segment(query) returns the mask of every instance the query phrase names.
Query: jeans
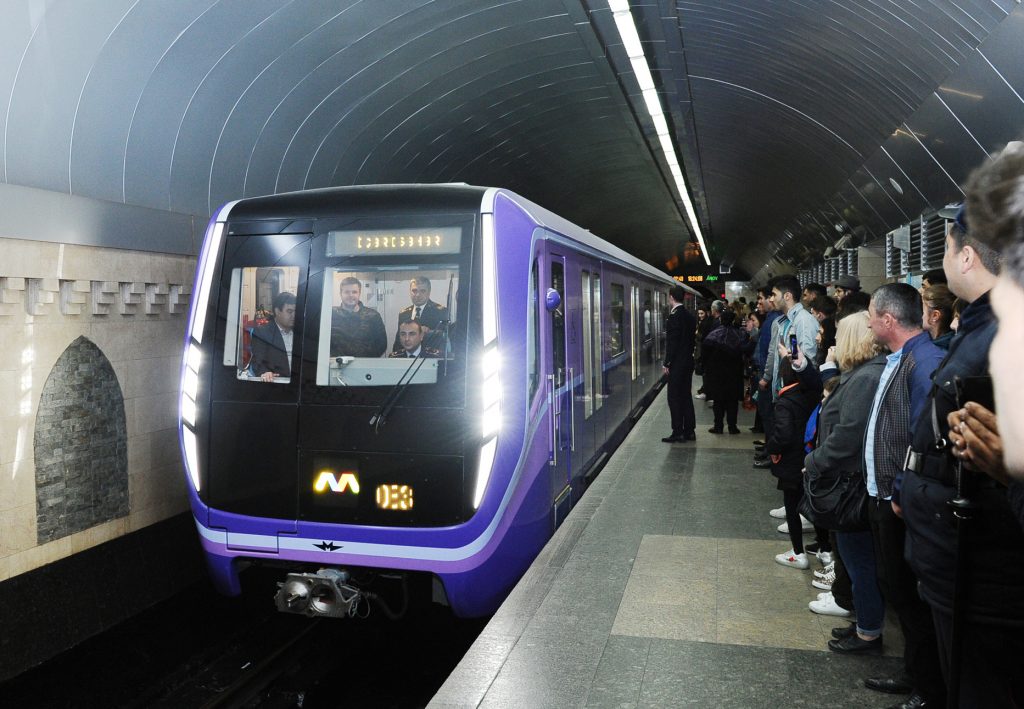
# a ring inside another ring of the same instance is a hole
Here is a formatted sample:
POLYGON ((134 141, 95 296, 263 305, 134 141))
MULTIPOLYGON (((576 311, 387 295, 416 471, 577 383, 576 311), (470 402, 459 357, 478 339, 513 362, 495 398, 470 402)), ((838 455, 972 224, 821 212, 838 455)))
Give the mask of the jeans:
POLYGON ((857 631, 864 635, 876 636, 881 634, 884 621, 885 604, 878 583, 873 540, 870 530, 860 532, 836 532, 836 538, 839 550, 852 583, 854 601, 857 613, 857 631))

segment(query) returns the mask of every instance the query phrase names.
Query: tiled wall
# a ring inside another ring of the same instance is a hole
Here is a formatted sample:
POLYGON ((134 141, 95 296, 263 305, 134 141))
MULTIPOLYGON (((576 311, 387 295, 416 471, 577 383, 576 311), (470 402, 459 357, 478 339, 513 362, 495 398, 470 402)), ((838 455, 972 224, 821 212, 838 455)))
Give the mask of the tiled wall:
POLYGON ((193 257, 6 238, 0 238, 0 582, 166 518, 188 509, 176 432, 176 394, 181 351, 195 262, 193 257), (124 401, 128 494, 127 514, 39 545, 38 541, 35 430, 43 388, 62 354, 81 337, 94 344, 111 364, 124 401))

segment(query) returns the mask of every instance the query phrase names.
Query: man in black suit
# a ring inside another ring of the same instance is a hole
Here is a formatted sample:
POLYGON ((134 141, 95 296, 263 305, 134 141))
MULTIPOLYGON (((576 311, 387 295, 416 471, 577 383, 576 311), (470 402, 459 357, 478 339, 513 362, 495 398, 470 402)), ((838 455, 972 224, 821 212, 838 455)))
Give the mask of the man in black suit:
POLYGON ((389 358, 413 358, 417 357, 428 358, 437 358, 441 355, 438 350, 426 346, 422 344, 426 328, 414 320, 400 324, 398 333, 402 348, 400 351, 390 353, 389 358))
POLYGON ((293 329, 295 320, 296 302, 294 294, 285 291, 277 294, 272 301, 274 321, 254 329, 252 335, 250 368, 253 374, 260 377, 261 381, 272 382, 278 377, 289 378, 291 374, 291 357, 293 349, 293 329))
MULTIPOLYGON (((448 318, 447 308, 430 300, 431 284, 429 279, 421 275, 410 280, 410 299, 412 304, 401 310, 399 314, 398 324, 400 329, 402 324, 411 321, 419 322, 424 331, 423 336, 427 344, 436 347, 440 346, 437 340, 444 325, 448 318)), ((401 344, 398 330, 391 350, 400 356, 404 349, 401 344)))
POLYGON ((680 286, 675 286, 669 290, 669 300, 671 311, 666 321, 666 353, 662 369, 668 379, 666 387, 668 403, 670 409, 672 429, 671 435, 662 439, 665 442, 681 442, 695 440, 695 413, 691 395, 692 378, 694 370, 694 354, 696 319, 683 305, 685 290, 680 286))

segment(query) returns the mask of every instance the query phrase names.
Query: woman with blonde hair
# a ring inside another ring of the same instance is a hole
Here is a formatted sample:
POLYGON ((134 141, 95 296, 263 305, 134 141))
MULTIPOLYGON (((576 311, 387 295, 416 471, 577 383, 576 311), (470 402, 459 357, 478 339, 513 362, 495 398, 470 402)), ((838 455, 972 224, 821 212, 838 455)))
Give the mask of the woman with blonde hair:
MULTIPOLYGON (((835 348, 829 351, 828 361, 836 361, 841 373, 838 386, 822 405, 818 421, 818 445, 806 457, 804 462, 807 475, 835 479, 838 475, 859 474, 860 485, 864 485, 863 440, 874 397, 886 360, 868 325, 868 313, 860 312, 845 317, 838 323, 835 348)), ((884 619, 884 604, 878 584, 872 537, 865 518, 862 530, 835 532, 839 552, 852 581, 854 601, 858 618, 857 625, 833 629, 833 638, 828 644, 830 651, 846 654, 880 654, 882 647, 881 633, 884 619)))

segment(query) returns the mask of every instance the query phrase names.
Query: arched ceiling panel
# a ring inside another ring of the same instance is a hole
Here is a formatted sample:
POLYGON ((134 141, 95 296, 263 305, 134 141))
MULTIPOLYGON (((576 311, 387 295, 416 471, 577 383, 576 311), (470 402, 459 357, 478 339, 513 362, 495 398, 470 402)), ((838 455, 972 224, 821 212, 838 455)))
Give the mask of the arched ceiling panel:
MULTIPOLYGON (((8 0, 0 33, 0 127, 2 178, 10 183, 206 217, 220 203, 240 197, 321 186, 381 182, 461 181, 512 188, 658 266, 680 261, 690 233, 670 184, 656 129, 604 0, 8 0)), ((881 235, 951 193, 980 156, 1024 132, 1024 11, 1016 0, 631 0, 634 18, 712 256, 753 273, 787 267, 822 251, 839 227, 881 235)))

